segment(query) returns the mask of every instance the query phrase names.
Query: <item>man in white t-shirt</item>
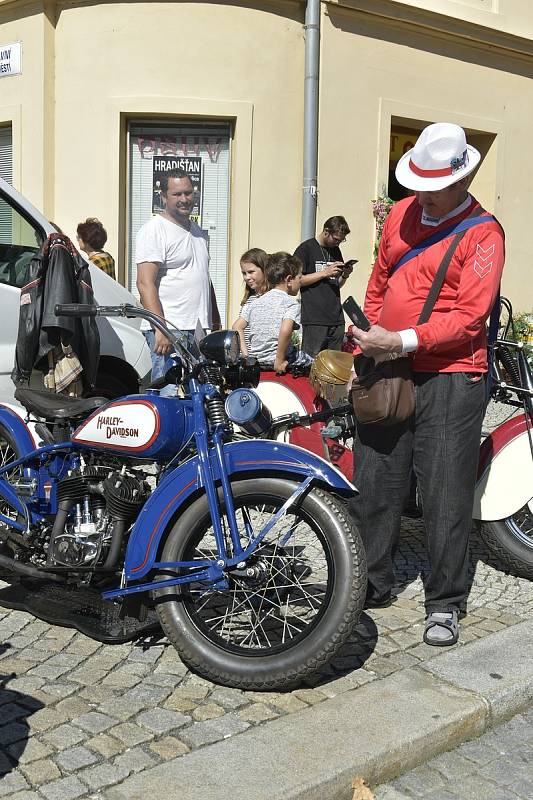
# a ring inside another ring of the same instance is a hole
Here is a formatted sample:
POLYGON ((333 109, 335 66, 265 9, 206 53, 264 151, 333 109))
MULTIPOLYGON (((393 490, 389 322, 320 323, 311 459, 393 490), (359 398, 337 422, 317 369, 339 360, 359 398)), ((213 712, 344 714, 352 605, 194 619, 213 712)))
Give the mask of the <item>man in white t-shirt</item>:
MULTIPOLYGON (((203 330, 220 328, 220 317, 209 271, 209 257, 205 232, 190 218, 193 205, 194 188, 190 178, 183 170, 173 170, 164 175, 161 181, 161 195, 165 211, 151 219, 138 231, 136 242, 137 286, 143 307, 165 318, 175 328, 192 336, 200 326, 203 330)), ((164 375, 171 346, 167 339, 158 331, 153 331, 146 321, 143 325, 152 356, 152 381, 164 375)))

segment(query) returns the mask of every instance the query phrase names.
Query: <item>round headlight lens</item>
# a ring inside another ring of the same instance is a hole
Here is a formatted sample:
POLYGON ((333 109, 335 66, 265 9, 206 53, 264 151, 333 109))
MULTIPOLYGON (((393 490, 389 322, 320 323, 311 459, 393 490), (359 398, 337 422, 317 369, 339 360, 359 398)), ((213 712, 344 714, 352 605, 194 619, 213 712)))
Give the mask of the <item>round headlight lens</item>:
POLYGON ((235 331, 227 331, 224 340, 224 355, 225 363, 229 365, 235 365, 239 361, 240 355, 240 345, 239 334, 235 331))

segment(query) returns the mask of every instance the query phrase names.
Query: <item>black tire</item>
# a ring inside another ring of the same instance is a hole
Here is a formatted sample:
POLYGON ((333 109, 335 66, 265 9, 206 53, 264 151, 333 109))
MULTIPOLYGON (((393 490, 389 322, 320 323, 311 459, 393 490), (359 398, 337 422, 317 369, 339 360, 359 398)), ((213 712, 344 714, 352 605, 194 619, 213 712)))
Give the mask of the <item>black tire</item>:
POLYGON ((129 394, 138 393, 138 387, 132 391, 131 387, 120 378, 105 372, 99 372, 96 379, 96 386, 88 394, 89 397, 103 397, 111 401, 129 394))
POLYGON ((496 521, 483 523, 480 527, 480 533, 487 546, 502 563, 510 569, 515 575, 533 580, 533 514, 528 504, 520 509, 508 518, 496 521))
MULTIPOLYGON (((208 679, 223 685, 252 690, 271 690, 294 687, 311 676, 335 655, 351 633, 359 618, 365 598, 367 578, 365 553, 360 537, 343 502, 320 489, 313 489, 292 506, 267 535, 247 565, 256 569, 255 578, 229 577, 229 588, 217 591, 196 583, 155 592, 158 613, 162 627, 186 664, 208 679), (287 541, 280 540, 291 531, 287 541)), ((164 562, 215 556, 208 501, 204 495, 187 509, 168 533, 162 556, 164 562)), ((297 485, 294 481, 277 478, 259 478, 238 481, 232 485, 238 520, 241 524, 247 512, 258 530, 260 515, 266 521, 290 497, 297 485)))

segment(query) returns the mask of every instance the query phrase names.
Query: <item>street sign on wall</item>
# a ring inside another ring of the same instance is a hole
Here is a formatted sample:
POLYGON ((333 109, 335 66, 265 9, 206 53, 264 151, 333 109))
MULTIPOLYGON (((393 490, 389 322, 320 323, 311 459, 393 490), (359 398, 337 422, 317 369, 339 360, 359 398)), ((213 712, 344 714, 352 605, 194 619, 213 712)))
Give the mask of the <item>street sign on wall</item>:
POLYGON ((5 77, 22 73, 22 42, 16 42, 5 45, 0 45, 0 77, 5 77))

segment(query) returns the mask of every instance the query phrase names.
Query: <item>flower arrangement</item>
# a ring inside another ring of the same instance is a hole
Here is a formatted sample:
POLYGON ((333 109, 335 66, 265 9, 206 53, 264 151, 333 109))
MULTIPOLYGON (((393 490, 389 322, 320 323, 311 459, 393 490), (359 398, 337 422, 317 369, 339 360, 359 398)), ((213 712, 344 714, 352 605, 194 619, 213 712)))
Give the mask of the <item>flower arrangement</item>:
POLYGON ((375 221, 375 231, 374 254, 375 259, 377 256, 378 250, 384 224, 389 213, 395 202, 383 191, 376 199, 372 201, 372 210, 375 221))

